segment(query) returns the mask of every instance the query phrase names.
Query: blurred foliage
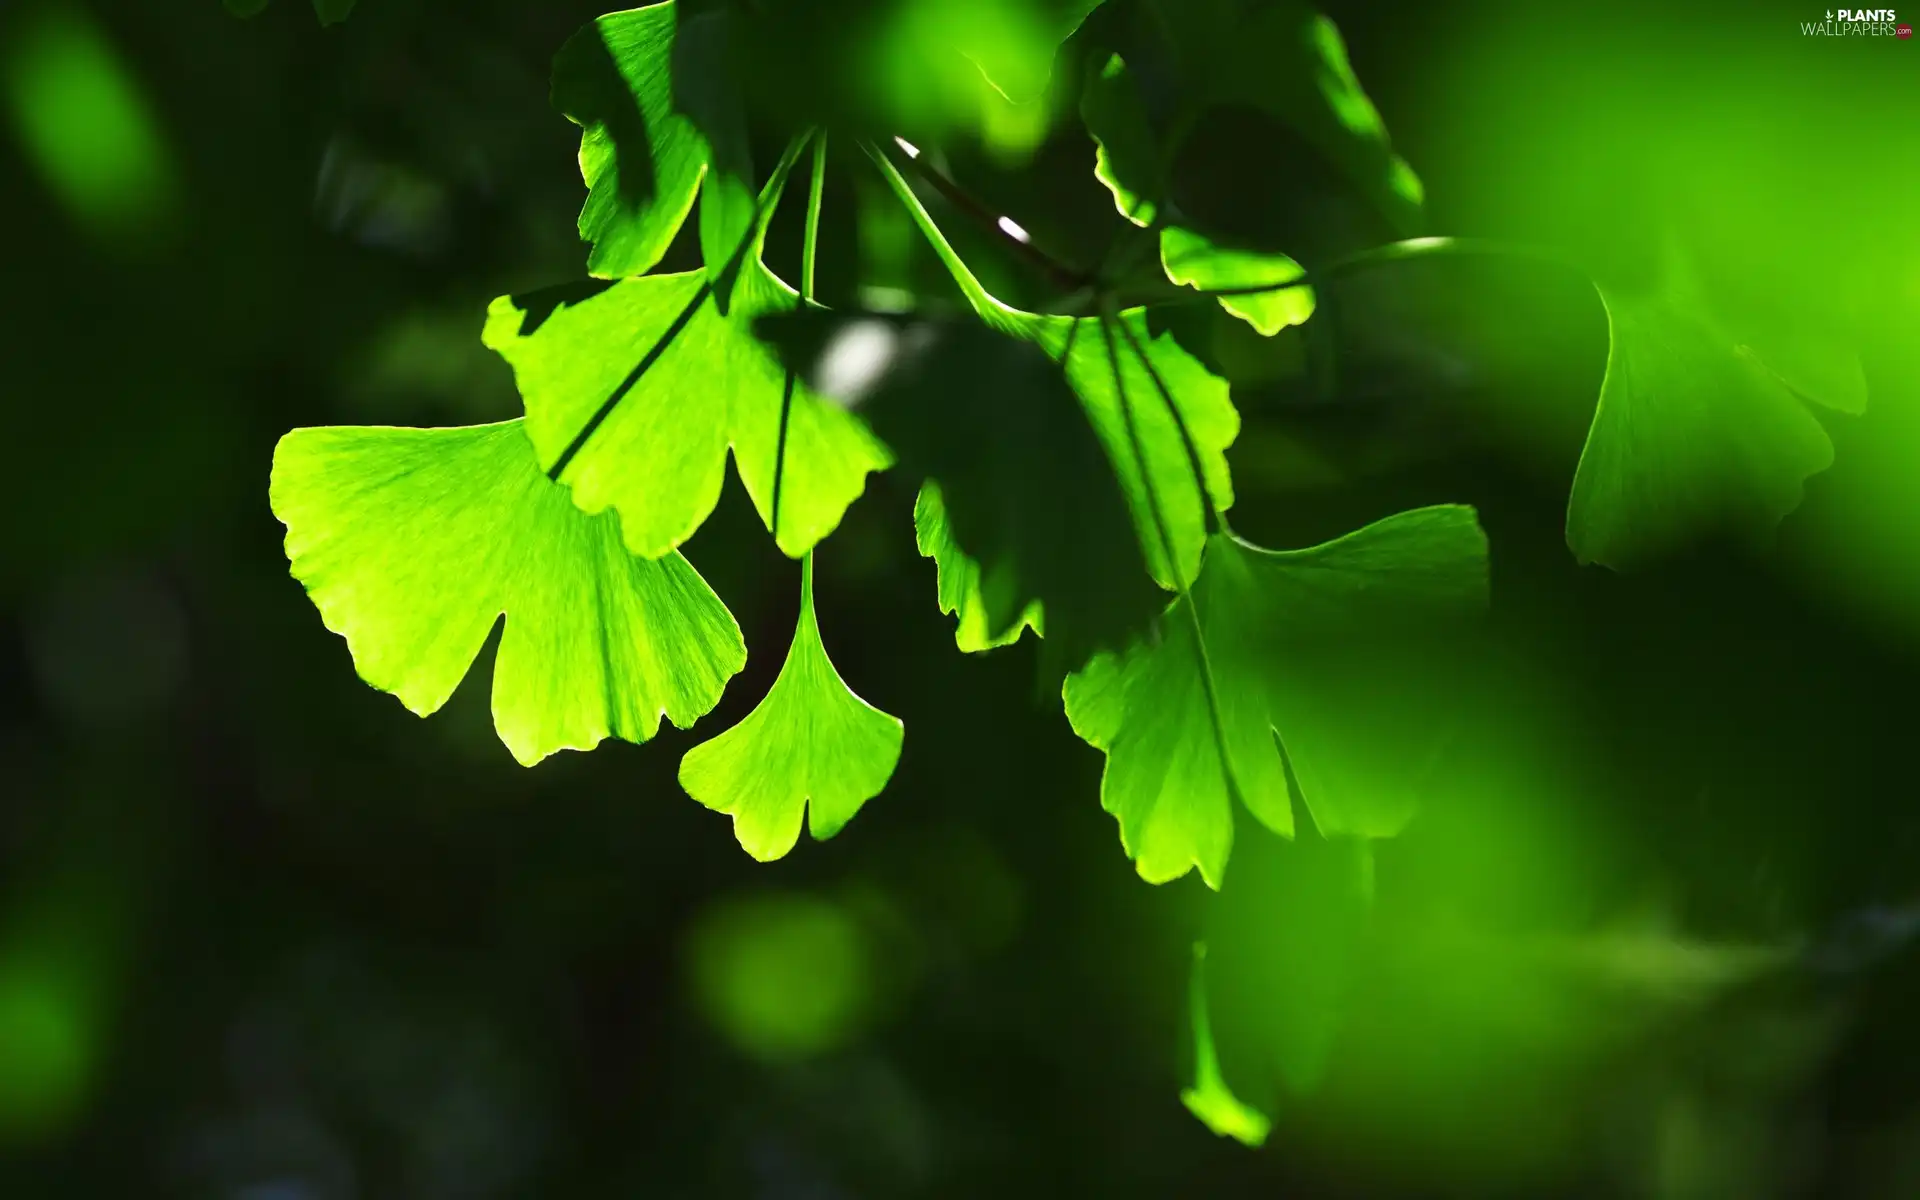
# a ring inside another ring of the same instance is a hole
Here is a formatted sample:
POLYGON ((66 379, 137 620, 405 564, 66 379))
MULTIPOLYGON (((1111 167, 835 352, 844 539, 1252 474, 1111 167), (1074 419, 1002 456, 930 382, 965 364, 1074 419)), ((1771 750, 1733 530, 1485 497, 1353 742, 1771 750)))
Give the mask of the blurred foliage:
MULTIPOLYGON (((1546 261, 1449 252, 1372 263, 1314 285, 1312 317, 1268 336, 1215 304, 1170 305, 1137 328, 1230 385, 1233 530, 1263 545, 1310 546, 1425 504, 1473 504, 1491 547, 1491 620, 1429 674, 1454 729, 1427 764, 1420 816, 1369 848, 1371 888, 1303 887, 1353 864, 1298 811, 1291 843, 1243 816, 1222 888, 1142 886, 1095 802, 1102 762, 1035 693, 1043 643, 961 657, 913 529, 917 479, 875 475, 816 554, 813 605, 839 674, 913 729, 886 796, 832 841, 759 865, 678 788, 674 766, 704 731, 519 767, 492 734, 484 660, 425 725, 365 686, 292 581, 262 492, 275 439, 298 424, 474 424, 518 417, 511 374, 479 345, 485 302, 581 279, 579 131, 546 105, 552 57, 600 8, 506 0, 379 0, 324 30, 306 8, 62 2, 0 12, 11 299, 0 333, 14 443, 0 542, 0 1181, 6 1195, 662 1196, 1233 1195, 1906 1196, 1920 1179, 1915 882, 1920 820, 1908 798, 1920 566, 1913 502, 1920 263, 1903 226, 1920 192, 1909 43, 1801 37, 1802 5, 1329 4, 1352 75, 1424 185, 1426 229, 1541 248, 1546 261), (1578 566, 1566 547, 1568 499, 1608 375, 1611 298, 1670 295, 1658 273, 1676 244, 1691 264, 1708 332, 1675 352, 1728 378, 1685 444, 1768 502, 1708 515, 1631 575, 1578 566), (1755 393, 1810 452, 1760 476, 1724 401, 1755 393)), ((1076 116, 1091 63, 1136 62, 1097 10, 1006 4, 976 48, 984 76, 914 74, 920 27, 897 33, 903 71, 805 60, 896 44, 823 35, 816 0, 737 47, 751 161, 769 169, 799 123, 846 114, 914 141, 928 162, 1061 259, 1170 292, 1159 236, 1125 229, 1076 116), (948 78, 907 112, 897 84, 948 78)), ((1284 118, 1236 104, 1195 126, 1182 158, 1216 249, 1326 257, 1232 238, 1297 215, 1337 248, 1374 218, 1329 173, 1300 170, 1284 118)), ((818 296, 831 306, 958 312, 970 298, 854 144, 835 134, 819 231, 818 296)), ((684 544, 753 653, 708 720, 729 728, 770 691, 799 612, 794 563, 766 537, 770 505, 720 472, 710 519, 684 544)), ((916 177, 913 186, 982 293, 1064 327, 1061 289, 916 177)), ((768 218, 767 270, 798 280, 805 218, 791 202, 768 218)), ((701 270, 697 227, 668 239, 662 271, 701 270)))

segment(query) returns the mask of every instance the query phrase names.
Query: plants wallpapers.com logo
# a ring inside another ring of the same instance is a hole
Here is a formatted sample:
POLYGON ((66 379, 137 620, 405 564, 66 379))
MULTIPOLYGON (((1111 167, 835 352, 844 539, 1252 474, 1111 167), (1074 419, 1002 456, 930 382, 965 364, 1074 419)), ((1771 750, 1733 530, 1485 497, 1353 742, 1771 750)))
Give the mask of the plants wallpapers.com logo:
POLYGON ((1892 37, 1904 40, 1912 37, 1911 25, 1899 22, 1895 10, 1887 9, 1827 10, 1824 20, 1800 22, 1802 36, 1859 37, 1892 37))

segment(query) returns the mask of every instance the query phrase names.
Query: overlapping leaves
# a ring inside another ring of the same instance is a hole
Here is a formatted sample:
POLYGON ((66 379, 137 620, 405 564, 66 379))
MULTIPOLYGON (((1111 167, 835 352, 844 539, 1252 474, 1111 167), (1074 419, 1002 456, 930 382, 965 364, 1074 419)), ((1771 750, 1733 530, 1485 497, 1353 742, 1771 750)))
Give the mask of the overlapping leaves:
POLYGON ((1121 653, 1100 655, 1066 683, 1066 712, 1077 734, 1107 754, 1101 797, 1143 879, 1169 881, 1197 867, 1208 884, 1220 886, 1233 842, 1235 796, 1266 827, 1286 837, 1294 833, 1287 765, 1299 783, 1302 800, 1323 834, 1377 837, 1395 834, 1417 804, 1422 771, 1443 725, 1444 698, 1416 666, 1418 646, 1442 644, 1487 601, 1486 542, 1471 508, 1444 505, 1400 514, 1318 547, 1296 551, 1266 551, 1224 532, 1210 539, 1200 578, 1170 607, 1157 640, 1142 640, 1121 653))

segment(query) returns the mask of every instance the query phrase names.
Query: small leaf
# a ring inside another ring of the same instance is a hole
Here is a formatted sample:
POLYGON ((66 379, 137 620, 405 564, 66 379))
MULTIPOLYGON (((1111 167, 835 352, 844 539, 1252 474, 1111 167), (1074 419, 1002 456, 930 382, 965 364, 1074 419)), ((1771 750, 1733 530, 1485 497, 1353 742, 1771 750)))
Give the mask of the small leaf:
POLYGON ((1081 99, 1081 117, 1096 145, 1095 177, 1110 191, 1120 214, 1141 227, 1152 226, 1158 214, 1158 204, 1168 193, 1166 174, 1168 165, 1154 135, 1147 110, 1121 57, 1113 54, 1098 73, 1088 75, 1081 99))
POLYGON ((1223 1087, 1256 1111, 1275 1112, 1280 1091, 1298 1097, 1310 1094, 1321 1084, 1345 1019, 1351 985, 1373 904, 1373 849, 1368 838, 1323 837, 1309 828, 1289 843, 1258 829, 1242 844, 1233 875, 1209 910, 1205 959, 1197 965, 1204 977, 1207 1013, 1223 1087))
MULTIPOLYGON (((790 376, 751 332, 756 317, 798 307, 797 295, 749 254, 729 314, 717 311, 707 275, 698 271, 629 279, 570 303, 533 296, 495 299, 482 339, 512 364, 527 411, 527 430, 543 466, 572 488, 575 502, 590 514, 617 508, 628 547, 646 558, 665 554, 694 534, 718 500, 728 448, 763 522, 771 528, 776 461, 790 376)), ((866 473, 888 467, 891 456, 858 420, 796 383, 793 387, 776 543, 797 558, 830 532, 865 485, 866 473)))
MULTIPOLYGON (((1202 290, 1219 290, 1282 283, 1304 276, 1303 268, 1285 255, 1262 254, 1217 247, 1201 234, 1171 226, 1161 233, 1161 256, 1164 269, 1170 281, 1202 290)), ((1287 326, 1304 323, 1314 312, 1313 290, 1305 286, 1219 298, 1222 308, 1252 325, 1262 336, 1271 336, 1287 326)))
POLYGON ((499 616, 507 614, 494 672, 492 705, 496 729, 518 761, 530 765, 560 749, 590 749, 608 735, 643 743, 657 732, 662 714, 684 729, 709 710, 745 661, 745 645, 731 615, 688 562, 677 553, 652 561, 634 558, 622 546, 616 517, 584 515, 541 473, 518 420, 493 425, 439 429, 333 427, 295 430, 282 438, 275 452, 270 493, 273 512, 288 528, 286 544, 293 575, 305 585, 328 628, 345 636, 359 675, 424 717, 440 708, 463 678, 499 616))
POLYGON ((761 703, 739 724, 687 752, 678 773, 684 789, 705 806, 733 816, 736 836, 749 855, 762 862, 781 858, 796 845, 804 810, 812 837, 823 841, 838 832, 867 801, 882 792, 898 761, 903 741, 903 723, 857 697, 837 674, 821 642, 813 600, 811 556, 803 565, 801 606, 795 636, 778 679, 761 703))
POLYGON ((1205 944, 1196 944, 1189 991, 1189 1018, 1193 1035, 1194 1083, 1180 1093, 1185 1107, 1217 1136, 1230 1136, 1251 1148, 1263 1145, 1271 1129, 1271 1121, 1265 1114, 1241 1101, 1226 1083, 1222 1074, 1213 1035, 1204 967, 1207 950, 1205 944))
POLYGON ((1066 681, 1066 713, 1077 735, 1107 753, 1101 803, 1119 822, 1123 846, 1148 882, 1171 881, 1197 865, 1209 886, 1220 887, 1233 841, 1232 795, 1272 831, 1290 837, 1294 826, 1280 746, 1284 744, 1307 807, 1324 835, 1390 836, 1410 817, 1440 722, 1417 652, 1486 603, 1486 541, 1470 508, 1443 505, 1399 514, 1323 545, 1299 551, 1267 551, 1224 533, 1211 538, 1198 580, 1166 613, 1158 640, 1138 642, 1122 654, 1101 654, 1066 681))
POLYGON ((1771 365, 1754 346, 1740 341, 1703 305, 1684 277, 1670 277, 1665 289, 1636 293, 1596 284, 1608 315, 1611 343, 1599 401, 1574 480, 1567 518, 1567 541, 1579 560, 1624 570, 1671 551, 1700 536, 1729 528, 1765 530, 1799 506, 1805 479, 1832 465, 1832 441, 1788 381, 1820 390, 1843 412, 1864 407, 1864 386, 1852 355, 1782 339, 1781 369, 1771 365))
POLYGON ((590 193, 578 219, 580 237, 592 245, 587 269, 598 278, 619 278, 642 274, 660 261, 688 214, 708 165, 708 144, 694 124, 675 107, 671 68, 677 19, 674 0, 601 17, 571 37, 554 60, 552 105, 583 129, 578 161, 590 193))
POLYGON ((935 559, 940 610, 958 617, 955 635, 958 649, 971 654, 1014 643, 1028 627, 1044 637, 1044 615, 1038 600, 1029 605, 1005 631, 997 635, 989 632, 990 624, 986 605, 981 595, 978 564, 965 554, 953 539, 938 484, 930 480, 922 485, 915 506, 916 544, 922 556, 935 559))
POLYGON ((1049 646, 1071 670, 1100 648, 1120 648, 1164 607, 1164 595, 1151 581, 1116 469, 1060 365, 1034 342, 973 320, 910 318, 812 311, 766 318, 757 327, 779 347, 786 362, 832 399, 858 412, 910 470, 939 484, 938 503, 955 544, 977 567, 972 590, 982 606, 985 640, 997 643, 1018 629, 1036 600, 1047 613, 1049 646))

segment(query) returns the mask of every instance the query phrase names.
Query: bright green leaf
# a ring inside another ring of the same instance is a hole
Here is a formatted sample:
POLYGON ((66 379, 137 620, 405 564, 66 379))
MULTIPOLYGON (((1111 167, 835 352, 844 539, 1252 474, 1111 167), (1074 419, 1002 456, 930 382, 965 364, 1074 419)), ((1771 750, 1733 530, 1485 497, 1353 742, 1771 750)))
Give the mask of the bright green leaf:
MULTIPOLYGON (((1170 281, 1202 290, 1218 290, 1281 283, 1300 278, 1304 273, 1298 264, 1284 255, 1262 254, 1217 247, 1201 234, 1171 226, 1161 233, 1161 261, 1170 281)), ((1261 293, 1219 297, 1221 307, 1250 324, 1264 336, 1272 336, 1284 327, 1304 323, 1312 314, 1315 302, 1312 288, 1302 286, 1261 293)))
POLYGON ((896 766, 903 742, 903 723, 863 701, 849 689, 830 662, 820 637, 813 601, 811 556, 803 565, 801 606, 795 635, 779 677, 761 703, 737 725, 689 751, 681 762, 680 782, 690 795, 710 808, 733 816, 736 837, 751 857, 764 862, 783 857, 796 844, 804 811, 811 836, 822 841, 835 835, 868 800, 882 791, 896 766))
POLYGON ((507 615, 494 672, 492 706, 497 731, 517 759, 528 766, 562 748, 589 749, 609 735, 640 743, 656 734, 662 715, 684 728, 716 705, 728 679, 745 665, 745 643, 728 610, 684 558, 637 559, 625 550, 614 515, 587 516, 544 476, 517 420, 492 425, 438 429, 333 427, 294 430, 276 447, 270 492, 273 511, 287 527, 286 545, 294 576, 304 584, 328 628, 345 636, 360 676, 423 716, 441 708, 467 672, 499 616, 507 615))
POLYGON ((977 569, 972 578, 989 642, 1016 631, 1036 601, 1048 612, 1048 648, 1070 670, 1101 648, 1120 649, 1152 622, 1166 600, 1149 576, 1128 503, 1110 457, 1060 364, 1034 341, 973 320, 812 311, 764 319, 757 328, 788 364, 835 401, 856 412, 898 454, 903 468, 937 483, 944 528, 977 569))
POLYGON ((1280 746, 1284 744, 1307 807, 1324 835, 1393 835, 1411 814, 1440 722, 1415 652, 1486 602, 1486 541, 1470 508, 1442 505, 1399 514, 1323 545, 1296 551, 1267 551, 1224 533, 1209 540, 1204 566, 1189 593, 1170 606, 1158 639, 1139 642, 1120 655, 1102 654, 1066 681, 1066 715, 1078 735, 1107 754, 1101 803, 1119 822, 1122 845, 1149 882, 1171 881, 1196 865, 1211 887, 1221 885, 1233 839, 1232 795, 1274 832, 1291 837, 1293 820, 1280 746))
MULTIPOLYGON (((503 297, 493 302, 482 339, 512 364, 527 409, 527 429, 543 466, 572 488, 575 502, 590 514, 617 508, 628 547, 646 558, 665 554, 694 534, 718 501, 728 448, 763 522, 772 528, 776 464, 790 376, 751 331, 757 316, 797 308, 798 296, 750 254, 726 316, 717 311, 704 272, 648 276, 621 282, 570 304, 547 297, 503 297)), ((865 485, 866 473, 889 466, 890 455, 859 421, 796 382, 792 386, 777 540, 784 552, 797 558, 830 532, 865 485)))
POLYGON ((1800 396, 1857 413, 1866 401, 1857 358, 1841 349, 1796 336, 1777 336, 1761 347, 1744 340, 1708 310, 1684 276, 1670 275, 1668 286, 1656 292, 1632 292, 1596 284, 1607 311, 1612 341, 1597 410, 1574 480, 1567 521, 1567 541, 1580 560, 1624 570, 1714 531, 1766 529, 1799 506, 1805 479, 1826 469, 1833 461, 1832 441, 1800 396))
POLYGON ((1044 613, 1038 600, 1028 606, 1004 632, 993 636, 979 581, 979 567, 953 540, 938 485, 930 480, 921 487, 915 506, 916 543, 922 556, 935 559, 940 611, 957 616, 956 643, 961 652, 979 652, 1015 643, 1027 627, 1044 636, 1044 613))
POLYGON ((674 0, 604 16, 572 36, 554 60, 552 105, 583 129, 578 162, 590 192, 579 218, 580 238, 592 244, 588 265, 589 273, 606 279, 640 275, 658 263, 688 214, 708 166, 708 144, 697 127, 676 108, 672 76, 676 15, 674 0))

